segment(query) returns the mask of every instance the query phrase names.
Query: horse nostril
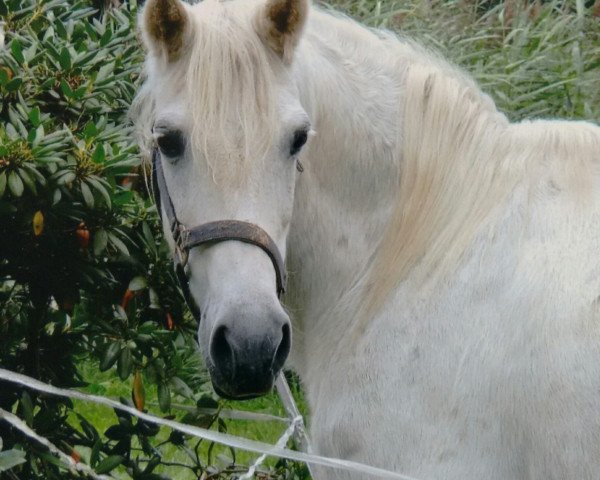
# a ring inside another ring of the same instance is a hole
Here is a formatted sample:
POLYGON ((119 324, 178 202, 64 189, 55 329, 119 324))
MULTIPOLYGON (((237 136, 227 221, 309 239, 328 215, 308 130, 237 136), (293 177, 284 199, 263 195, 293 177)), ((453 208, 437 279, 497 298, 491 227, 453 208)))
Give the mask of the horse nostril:
POLYGON ((222 371, 233 373, 233 350, 227 338, 228 330, 226 326, 219 326, 216 330, 213 335, 210 348, 210 355, 214 365, 218 365, 222 371))
POLYGON ((286 360, 290 350, 291 344, 291 336, 290 327, 287 323, 282 326, 282 338, 274 357, 272 367, 274 373, 278 372, 283 366, 286 360))

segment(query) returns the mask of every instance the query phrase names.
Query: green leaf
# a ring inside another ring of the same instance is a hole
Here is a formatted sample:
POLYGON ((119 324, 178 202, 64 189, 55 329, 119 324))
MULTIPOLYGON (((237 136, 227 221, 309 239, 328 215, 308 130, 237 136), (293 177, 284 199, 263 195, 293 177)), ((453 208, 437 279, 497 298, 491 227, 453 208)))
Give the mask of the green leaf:
POLYGON ((209 395, 205 394, 197 401, 196 406, 199 408, 217 409, 219 405, 219 403, 213 398, 209 395))
POLYGON ((88 208, 90 208, 90 209, 94 207, 94 197, 89 187, 86 183, 82 181, 80 185, 81 192, 85 203, 88 208))
POLYGON ((56 188, 53 193, 52 205, 55 205, 60 202, 60 201, 62 197, 62 193, 60 189, 61 188, 56 188))
POLYGON ((131 351, 128 347, 122 349, 117 362, 117 368, 119 376, 123 381, 127 379, 130 375, 132 371, 133 367, 133 359, 131 351))
POLYGON ((119 192, 113 197, 113 203, 118 206, 122 206, 127 204, 132 201, 133 197, 134 197, 133 192, 132 192, 128 190, 123 190, 119 192))
POLYGON ((98 130, 95 124, 91 121, 86 124, 86 125, 83 130, 83 133, 86 139, 90 139, 98 135, 98 130))
POLYGON ((29 113, 29 119, 35 128, 36 127, 41 124, 41 115, 39 107, 35 106, 29 113))
POLYGON ((22 78, 18 77, 15 77, 10 81, 6 84, 4 88, 9 92, 17 91, 23 82, 22 78))
POLYGON ((90 464, 93 468, 94 467, 96 466, 99 460, 100 452, 103 446, 103 443, 101 438, 95 437, 98 438, 95 442, 92 448, 90 455, 90 464))
POLYGON ((64 467, 64 465, 61 460, 54 455, 48 452, 40 452, 39 455, 40 459, 53 465, 60 468, 60 467, 64 467))
POLYGON ((155 240, 155 238, 147 222, 145 220, 142 224, 142 230, 144 237, 145 241, 149 244, 154 244, 155 240))
POLYGON ((0 472, 6 471, 18 465, 26 462, 26 455, 24 451, 12 449, 6 451, 0 452, 0 472))
POLYGON ((64 79, 62 79, 60 83, 60 86, 63 93, 67 98, 73 98, 74 94, 73 91, 64 79))
POLYGON ((119 342, 112 342, 108 347, 103 357, 99 367, 100 371, 104 372, 113 366, 117 360, 121 351, 121 346, 119 342))
POLYGON ((48 27, 44 33, 43 40, 43 41, 47 41, 50 38, 54 36, 54 29, 51 25, 49 28, 48 27))
POLYGON ((34 195, 37 195, 37 191, 36 187, 35 182, 23 168, 19 168, 18 171, 20 177, 23 182, 34 195))
POLYGON ((104 229, 100 229, 94 234, 93 247, 93 251, 96 256, 98 256, 106 249, 108 241, 108 237, 107 233, 104 229))
POLYGON ((19 176, 15 171, 11 171, 8 177, 8 185, 11 192, 15 197, 19 197, 22 195, 24 188, 23 182, 19 176))
POLYGON ((111 471, 121 464, 124 460, 124 457, 119 455, 113 455, 109 456, 100 462, 95 468, 96 473, 101 474, 109 473, 111 471))
POLYGON ((33 148, 37 147, 39 144, 43 139, 45 135, 45 133, 44 126, 40 124, 36 129, 33 141, 31 142, 33 148))
POLYGON ((91 157, 94 162, 98 164, 104 163, 105 159, 105 151, 102 143, 99 143, 91 157))
POLYGON ((150 288, 149 289, 149 297, 150 303, 149 307, 153 309, 159 309, 161 308, 160 304, 160 300, 158 295, 154 289, 150 288))
POLYGON ((183 445, 185 441, 185 437, 183 433, 178 431, 172 431, 168 439, 168 441, 174 445, 179 446, 183 445))
POLYGON ((37 48, 37 46, 36 42, 33 42, 32 45, 23 52, 24 59, 26 63, 28 63, 32 61, 35 56, 37 48))
POLYGON ((0 198, 3 196, 6 188, 7 180, 7 176, 5 171, 4 171, 0 173, 0 198))
POLYGON ((129 256, 129 251, 127 247, 123 241, 114 234, 110 233, 108 234, 110 242, 122 253, 127 256, 129 256))
POLYGON ((162 412, 166 412, 169 411, 171 402, 170 391, 168 385, 165 383, 159 383, 157 387, 157 394, 158 398, 159 406, 162 412))
POLYGON ((92 441, 97 441, 99 438, 99 434, 95 427, 90 424, 82 415, 78 415, 79 421, 83 431, 87 438, 92 441))
POLYGON ((183 380, 175 376, 170 379, 170 384, 173 390, 178 394, 186 398, 193 398, 194 394, 192 390, 183 380))
POLYGON ((104 186, 99 178, 94 176, 91 176, 87 178, 88 183, 98 191, 102 196, 108 208, 111 208, 112 203, 109 191, 104 186))
POLYGON ((34 412, 33 414, 34 407, 31 398, 27 392, 23 391, 20 401, 20 405, 22 414, 28 426, 31 427, 33 426, 34 412))
POLYGON ((140 419, 137 425, 137 429, 139 433, 146 437, 152 437, 157 435, 160 430, 160 426, 156 424, 150 422, 146 422, 140 419))
MULTIPOLYGON (((11 105, 9 105, 8 112, 8 116, 11 123, 20 130, 24 129, 24 125, 19 125, 20 120, 18 111, 11 105)), ((25 133, 26 137, 27 133, 25 133)))
MULTIPOLYGON (((145 478, 146 474, 148 474, 152 473, 155 468, 160 465, 162 460, 160 456, 156 455, 148 462, 148 463, 146 467, 143 472, 145 478)), ((183 435, 182 433, 182 438, 184 438, 183 435)), ((170 438, 169 436, 169 442, 170 440, 171 436, 170 438)))
POLYGON ((129 282, 128 289, 131 291, 138 291, 143 289, 147 287, 147 283, 146 279, 142 276, 136 276, 129 282))
POLYGON ((63 185, 71 183, 75 180, 76 176, 76 175, 73 171, 67 170, 58 178, 57 182, 59 185, 63 185))
POLYGON ((73 62, 74 66, 82 66, 90 63, 93 58, 100 52, 96 51, 93 51, 91 52, 83 53, 79 53, 77 57, 73 62))
POLYGON ((19 135, 18 133, 12 124, 8 123, 5 126, 7 136, 8 136, 10 140, 15 140, 19 139, 19 135))
POLYGON ((70 69, 72 64, 71 61, 71 57, 69 52, 67 48, 63 47, 60 52, 59 62, 63 70, 68 70, 70 69))
POLYGON ((61 20, 59 20, 54 23, 56 30, 59 36, 66 39, 67 35, 67 32, 61 20))
POLYGON ((24 63, 24 58, 22 49, 22 45, 17 38, 13 39, 10 46, 12 55, 15 60, 20 64, 24 63))
POLYGON ((88 89, 89 88, 85 85, 82 85, 74 91, 73 95, 75 99, 81 100, 84 96, 88 89))
POLYGON ((96 82, 100 82, 104 80, 109 77, 109 76, 114 70, 115 65, 114 62, 112 62, 102 66, 98 71, 98 73, 96 76, 96 82))
POLYGON ((129 429, 119 424, 110 426, 105 432, 104 435, 108 438, 112 440, 120 440, 130 435, 129 429))
POLYGON ((107 29, 100 39, 100 46, 104 47, 105 46, 109 43, 112 37, 112 31, 111 29, 107 29))
POLYGON ((37 179, 37 182, 44 186, 47 184, 46 177, 39 172, 35 166, 29 163, 25 163, 21 165, 24 168, 32 175, 37 179))

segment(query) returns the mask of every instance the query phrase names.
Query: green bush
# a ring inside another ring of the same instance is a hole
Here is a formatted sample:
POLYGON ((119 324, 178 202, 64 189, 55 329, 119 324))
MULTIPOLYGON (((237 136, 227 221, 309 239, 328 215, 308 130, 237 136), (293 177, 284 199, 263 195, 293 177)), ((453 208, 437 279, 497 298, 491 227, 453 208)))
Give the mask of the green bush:
MULTIPOLYGON (((4 18, 5 48, 0 50, 0 366, 61 387, 86 387, 94 392, 100 387, 96 380, 101 376, 113 386, 128 382, 131 399, 122 398, 123 403, 172 415, 172 400, 189 406, 181 421, 225 431, 228 425, 217 415, 221 406, 214 397, 195 347, 195 322, 187 312, 173 273, 172 260, 162 236, 156 209, 147 192, 144 172, 126 115, 136 91, 142 55, 136 36, 136 5, 134 1, 101 14, 86 1, 48 0, 10 0, 0 3, 0 18, 4 18)), ((17 413, 35 431, 78 460, 80 456, 99 473, 113 472, 133 478, 150 480, 188 471, 193 479, 207 471, 216 479, 241 469, 231 460, 217 462, 214 447, 175 433, 159 432, 159 428, 118 412, 110 417, 98 415, 97 409, 0 383, 0 408, 17 413)), ((4 452, 0 452, 0 468, 11 479, 61 479, 76 476, 40 445, 0 422, 4 452)), ((268 470, 274 475, 287 471, 286 461, 268 470)))
MULTIPOLYGON (((155 210, 145 193, 139 174, 140 164, 125 115, 135 92, 141 54, 135 40, 134 13, 124 8, 103 16, 83 2, 13 0, 1 5, 7 36, 7 46, 0 54, 0 220, 0 365, 62 387, 84 386, 77 364, 95 357, 104 371, 116 364, 121 381, 134 377, 138 387, 137 400, 141 407, 143 382, 158 385, 161 409, 168 411, 172 389, 203 392, 204 377, 194 354, 193 343, 175 284, 167 248, 161 243, 155 210)), ((107 471, 106 458, 128 466, 133 472, 145 470, 131 453, 131 436, 136 434, 147 452, 155 429, 120 418, 123 428, 119 437, 112 428, 104 440, 83 417, 77 424, 66 421, 72 402, 33 395, 4 384, 0 391, 0 406, 6 410, 16 409, 38 433, 74 451, 81 447, 91 449, 91 465, 107 471)), ((19 478, 65 478, 53 457, 2 425, 0 431, 6 447, 25 448, 28 462, 15 469, 19 478)))

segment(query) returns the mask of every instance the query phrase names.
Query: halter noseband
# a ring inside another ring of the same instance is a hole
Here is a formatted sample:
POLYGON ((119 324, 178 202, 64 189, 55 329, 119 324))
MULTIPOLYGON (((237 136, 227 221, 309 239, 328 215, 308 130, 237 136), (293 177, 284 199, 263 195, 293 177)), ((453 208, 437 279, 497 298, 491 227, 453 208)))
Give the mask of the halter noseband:
POLYGON ((158 149, 154 149, 152 155, 152 178, 154 199, 162 219, 161 205, 164 210, 175 245, 175 253, 174 258, 176 274, 182 288, 185 300, 196 319, 200 320, 200 311, 193 298, 189 289, 189 284, 185 269, 191 249, 201 245, 233 240, 253 245, 262 249, 268 256, 273 264, 276 275, 276 290, 279 297, 285 291, 286 275, 283 260, 276 244, 266 231, 257 225, 247 222, 236 220, 225 220, 209 222, 189 229, 178 221, 172 201, 169 195, 158 149))

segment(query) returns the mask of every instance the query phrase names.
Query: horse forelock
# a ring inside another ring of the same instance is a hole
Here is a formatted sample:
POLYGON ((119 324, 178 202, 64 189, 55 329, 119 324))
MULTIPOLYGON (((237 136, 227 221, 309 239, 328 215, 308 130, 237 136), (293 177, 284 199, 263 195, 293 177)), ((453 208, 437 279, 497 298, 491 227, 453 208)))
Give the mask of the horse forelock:
POLYGON ((146 80, 139 93, 133 108, 140 144, 148 150, 151 142, 151 128, 156 116, 156 97, 166 94, 161 86, 169 84, 180 98, 187 111, 190 125, 184 125, 189 133, 189 143, 195 158, 202 158, 208 162, 215 175, 224 176, 239 175, 250 159, 261 159, 272 144, 278 127, 276 116, 276 98, 274 92, 275 76, 269 52, 252 27, 252 12, 247 12, 248 6, 238 7, 215 0, 207 0, 189 9, 192 29, 191 42, 179 61, 164 65, 157 65, 157 59, 147 58, 145 65, 146 80))

